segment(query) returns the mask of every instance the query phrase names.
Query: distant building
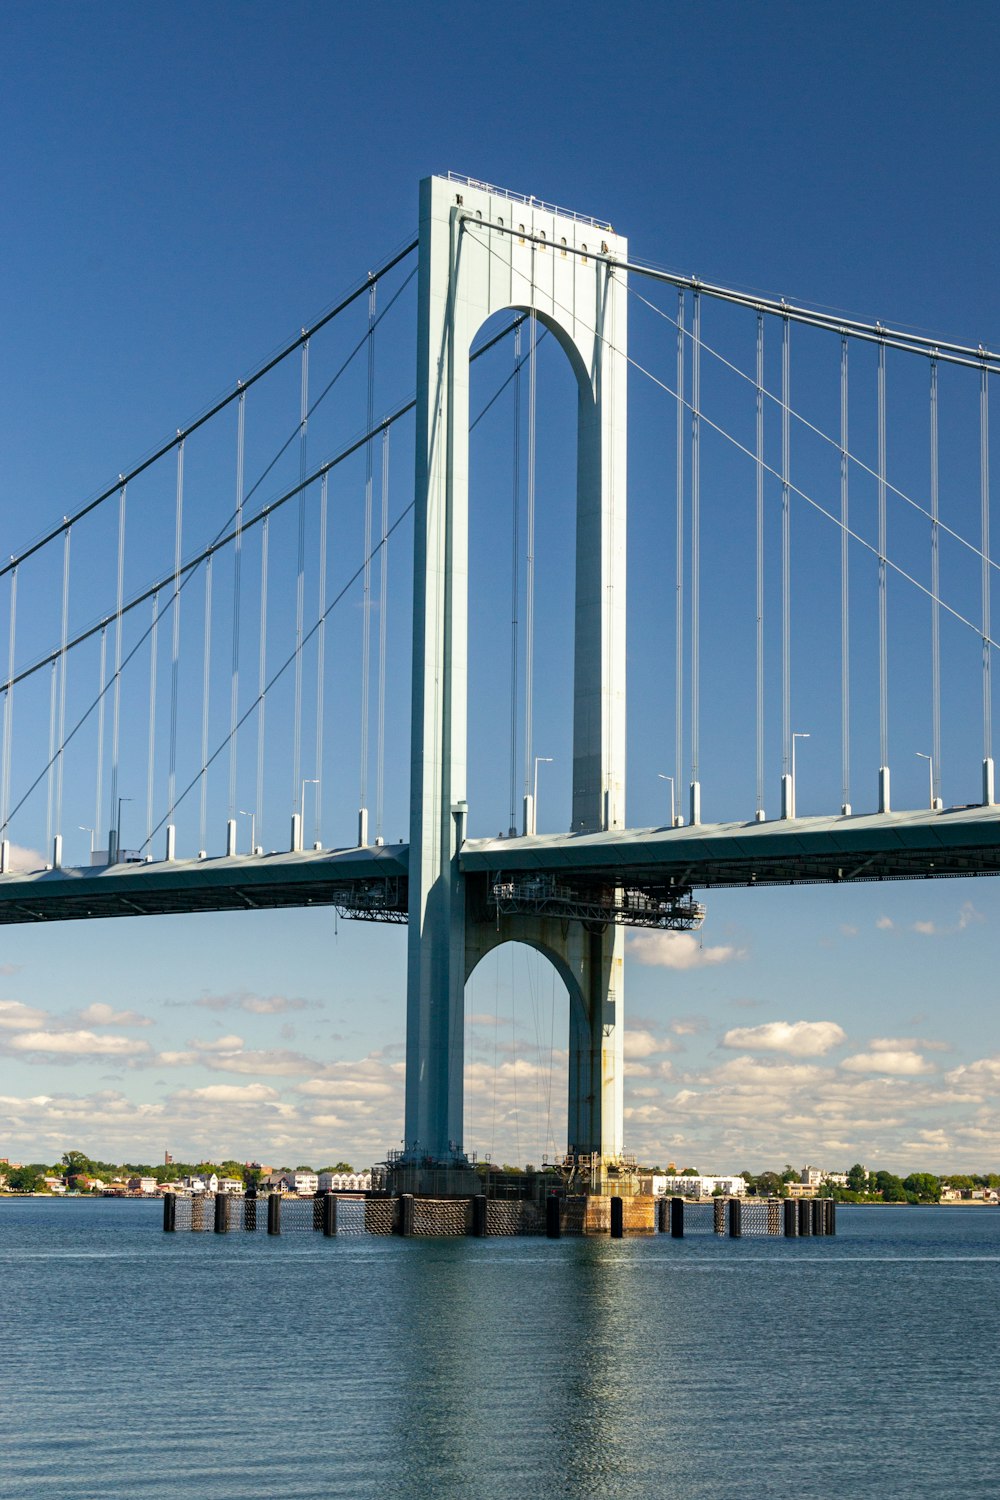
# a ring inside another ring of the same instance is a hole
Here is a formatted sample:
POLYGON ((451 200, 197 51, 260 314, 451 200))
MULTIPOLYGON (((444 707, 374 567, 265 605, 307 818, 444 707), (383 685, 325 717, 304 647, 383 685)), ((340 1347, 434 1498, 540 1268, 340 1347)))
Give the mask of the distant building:
POLYGON ((657 1196, 667 1195, 702 1198, 720 1194, 728 1196, 744 1196, 747 1191, 747 1183, 740 1175, 712 1175, 708 1174, 695 1176, 685 1175, 652 1174, 640 1176, 640 1191, 657 1196))
POLYGON ((50 1192, 56 1194, 65 1194, 67 1190, 64 1182, 62 1178, 51 1176, 45 1176, 43 1179, 44 1186, 50 1192))
POLYGON ((807 1164, 802 1169, 800 1175, 800 1182, 808 1186, 816 1187, 820 1186, 826 1175, 821 1169, 807 1164))
POLYGON ((156 1194, 157 1188, 157 1180, 151 1176, 142 1176, 136 1175, 129 1178, 127 1182, 127 1191, 131 1194, 139 1194, 145 1196, 152 1196, 156 1194))
POLYGON ((244 1190, 244 1184, 242 1180, 229 1177, 219 1179, 218 1186, 218 1192, 225 1194, 242 1194, 244 1190))
POLYGON ((371 1190, 372 1175, 370 1171, 366 1172, 350 1173, 325 1171, 318 1174, 318 1192, 367 1192, 371 1190))
POLYGON ((206 1193, 216 1193, 219 1189, 219 1180, 217 1174, 213 1173, 204 1175, 193 1175, 184 1179, 184 1184, 193 1194, 206 1193))
POLYGON ((788 1198, 796 1199, 812 1199, 817 1197, 819 1192, 819 1184, 791 1181, 786 1184, 788 1198))
POLYGON ((314 1196, 318 1190, 318 1177, 316 1173, 306 1171, 296 1170, 280 1174, 280 1190, 285 1192, 294 1193, 300 1196, 314 1196))

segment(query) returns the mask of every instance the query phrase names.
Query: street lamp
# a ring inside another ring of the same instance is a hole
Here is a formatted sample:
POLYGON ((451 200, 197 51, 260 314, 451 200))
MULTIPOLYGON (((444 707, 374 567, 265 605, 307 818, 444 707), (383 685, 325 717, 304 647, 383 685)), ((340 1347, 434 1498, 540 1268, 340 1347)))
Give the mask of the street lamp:
POLYGON ((915 752, 915 756, 928 760, 929 780, 929 804, 930 810, 935 810, 934 783, 933 760, 932 755, 922 752, 915 752))
POLYGON ((793 732, 792 736, 791 751, 791 803, 790 814, 793 819, 796 815, 796 747, 795 743, 797 739, 811 737, 810 732, 793 732))
POLYGON ((94 841, 95 829, 83 825, 77 825, 81 832, 82 831, 88 832, 90 836, 90 854, 93 855, 94 851, 94 841))
POLYGON ((300 819, 303 826, 304 824, 304 806, 305 786, 310 784, 319 786, 319 778, 307 778, 302 781, 300 795, 300 819))
POLYGON ((250 855, 254 855, 256 851, 255 826, 256 814, 254 810, 250 811, 240 810, 240 815, 250 817, 251 821, 250 855))
POLYGON ((114 862, 118 862, 121 850, 121 808, 123 802, 134 800, 129 796, 119 796, 117 800, 117 812, 115 834, 115 839, 114 862))
POLYGON ((658 773, 658 778, 669 782, 670 786, 670 824, 671 828, 676 827, 675 812, 675 781, 674 777, 663 773, 658 773))
POLYGON ((552 763, 553 757, 537 756, 534 759, 533 790, 530 825, 530 832, 533 836, 537 831, 537 804, 538 768, 540 763, 552 763))

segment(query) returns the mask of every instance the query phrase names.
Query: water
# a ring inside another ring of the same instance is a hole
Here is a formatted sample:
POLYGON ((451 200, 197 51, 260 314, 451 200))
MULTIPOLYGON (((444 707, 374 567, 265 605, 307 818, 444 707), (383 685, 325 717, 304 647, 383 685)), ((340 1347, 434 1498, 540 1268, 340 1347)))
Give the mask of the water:
POLYGON ((1000 1496, 994 1438, 996 1414, 1000 1211, 985 1209, 840 1209, 836 1240, 460 1240, 162 1235, 160 1205, 135 1202, 0 1200, 0 1497, 4 1500, 285 1500, 561 1496, 584 1500, 713 1500, 808 1497, 836 1500, 1000 1496))

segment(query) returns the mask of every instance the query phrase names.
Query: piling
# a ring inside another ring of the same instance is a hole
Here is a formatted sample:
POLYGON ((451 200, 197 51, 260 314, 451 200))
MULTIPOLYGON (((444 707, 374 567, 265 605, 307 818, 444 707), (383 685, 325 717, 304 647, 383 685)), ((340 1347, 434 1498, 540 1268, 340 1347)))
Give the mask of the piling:
POLYGON ((730 1238, 737 1238, 742 1237, 742 1202, 737 1198, 731 1198, 728 1203, 728 1230, 730 1238))
POLYGON ((785 1237, 798 1237, 798 1220, 797 1203, 791 1199, 785 1199, 783 1205, 784 1233, 785 1237))
POLYGON ((812 1212, 812 1231, 814 1236, 822 1236, 826 1234, 826 1223, 825 1200, 819 1199, 814 1199, 811 1204, 812 1212))
POLYGON ((473 1197, 472 1204, 472 1233, 474 1237, 485 1237, 487 1233, 487 1199, 485 1194, 478 1194, 473 1197))
POLYGON ((219 1234, 229 1233, 229 1211, 230 1205, 228 1195, 220 1192, 215 1195, 214 1212, 214 1233, 219 1234))
POLYGON ((826 1200, 827 1214, 827 1232, 831 1235, 836 1235, 836 1201, 833 1199, 826 1200))
POLYGON ((415 1218, 414 1195, 410 1193, 400 1195, 399 1228, 400 1235, 407 1237, 413 1236, 415 1229, 415 1218))
POLYGON ((328 1192, 322 1200, 322 1232, 324 1237, 333 1237, 337 1234, 338 1200, 335 1194, 328 1192))
POLYGON ((173 1192, 164 1193, 163 1202, 163 1232, 176 1232, 176 1199, 173 1192))
POLYGON ((268 1207, 267 1228, 268 1235, 276 1236, 281 1234, 281 1198, 279 1193, 271 1193, 267 1200, 268 1207))
POLYGON ((561 1234, 560 1211, 560 1200, 556 1195, 551 1195, 546 1200, 546 1237, 554 1239, 559 1238, 561 1234))
POLYGON ((675 1196, 670 1199, 670 1234, 672 1238, 679 1239, 684 1237, 685 1228, 684 1224, 685 1210, 685 1203, 683 1197, 675 1196))
POLYGON ((801 1199, 797 1201, 798 1217, 798 1227, 799 1235, 804 1237, 812 1235, 812 1202, 807 1199, 801 1199))
POLYGON ((713 1229, 715 1234, 721 1236, 726 1234, 725 1200, 720 1197, 716 1197, 713 1203, 713 1229))
POLYGON ((624 1224, 623 1201, 619 1195, 613 1195, 610 1200, 610 1237, 618 1239, 622 1238, 624 1233, 624 1224))

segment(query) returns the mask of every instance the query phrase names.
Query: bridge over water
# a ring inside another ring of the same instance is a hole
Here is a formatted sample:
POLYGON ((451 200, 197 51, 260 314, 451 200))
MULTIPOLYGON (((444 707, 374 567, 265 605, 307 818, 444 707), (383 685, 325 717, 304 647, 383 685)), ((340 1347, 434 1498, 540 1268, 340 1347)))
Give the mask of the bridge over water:
POLYGON ((405 1160, 463 1165, 464 985, 478 961, 501 942, 526 941, 550 958, 570 992, 568 1151, 612 1166, 623 1158, 624 927, 697 928, 705 913, 697 894, 715 887, 981 876, 1000 872, 1000 814, 994 797, 989 428, 997 355, 703 283, 638 261, 608 223, 453 175, 422 184, 419 234, 291 343, 114 484, 58 521, 0 567, 8 648, 0 755, 0 923, 323 905, 360 920, 409 923, 405 1160), (546 339, 564 355, 576 393, 575 523, 563 542, 573 580, 570 832, 539 833, 536 715, 552 684, 537 679, 536 527, 547 496, 539 477, 538 350, 546 339), (486 839, 470 788, 470 636, 497 605, 470 585, 470 436, 504 399, 514 401, 512 533, 490 539, 494 574, 512 574, 499 633, 510 640, 509 681, 486 686, 507 831, 486 839), (839 791, 827 816, 796 815, 800 700, 840 744, 839 791), (629 828, 625 814, 626 728, 633 743, 670 745, 670 815, 663 827, 629 828), (409 722, 394 693, 388 561, 413 517, 409 722), (416 393, 382 401, 375 347, 414 283, 416 393), (890 662, 903 688, 891 701, 928 773, 926 807, 897 810, 890 783, 890 662), (628 495, 634 485, 668 495, 658 532, 669 573, 627 553, 628 495), (386 842, 386 762, 401 739, 409 742, 409 839, 386 842), (341 752, 347 726, 360 745, 355 841, 329 837, 330 806, 346 785, 341 752), (640 681, 637 731, 626 711, 626 678, 640 673, 632 598, 659 609, 661 636, 640 681), (706 768, 721 760, 746 796, 746 821, 705 821, 706 768), (474 416, 479 364, 502 346, 514 357, 474 416), (629 413, 637 381, 664 403, 651 438, 629 413), (122 814, 145 784, 145 838, 129 849, 122 814), (641 311, 660 339, 639 359, 630 350, 629 323, 641 311), (960 765, 963 805, 944 806, 941 775, 949 753, 960 765), (90 864, 64 858, 64 826, 91 833, 90 864), (731 706, 720 746, 702 742, 705 708, 731 706), (338 629, 357 605, 348 634, 357 657, 345 692, 338 629), (400 505, 395 433, 414 426, 400 505), (856 803, 859 742, 874 806, 856 803), (805 585, 793 571, 793 514, 807 564, 805 585), (346 393, 355 376, 364 409, 360 425, 346 393), (912 459, 914 431, 927 446, 919 476, 912 459), (780 817, 765 814, 766 785, 777 789, 780 817), (280 410, 292 393, 298 414, 290 429, 280 410), (802 390, 792 384, 793 329, 802 390), (305 836, 308 787, 315 835, 305 836), (889 463, 894 425, 902 457, 889 463), (44 846, 43 862, 16 852, 44 846))

